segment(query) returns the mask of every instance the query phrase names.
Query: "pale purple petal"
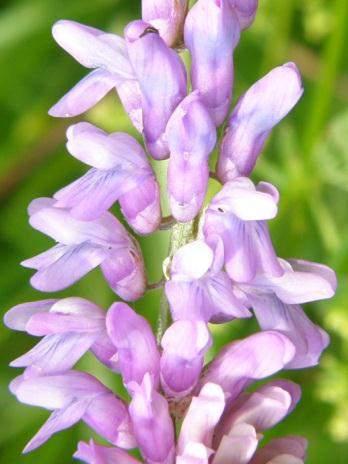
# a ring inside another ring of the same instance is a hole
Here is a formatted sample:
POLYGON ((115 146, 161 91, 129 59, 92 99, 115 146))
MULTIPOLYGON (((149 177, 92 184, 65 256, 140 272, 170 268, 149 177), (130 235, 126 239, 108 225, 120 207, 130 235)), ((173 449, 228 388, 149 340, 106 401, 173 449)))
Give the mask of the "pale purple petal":
POLYGON ((165 137, 165 129, 170 116, 176 107, 186 94, 186 73, 182 61, 175 51, 169 49, 159 35, 158 31, 145 22, 139 21, 134 21, 126 27, 125 34, 129 56, 140 86, 142 98, 144 134, 147 147, 155 159, 163 159, 168 157, 169 152, 165 137))
POLYGON ((240 27, 237 16, 226 0, 199 0, 189 11, 185 24, 185 43, 191 54, 192 58, 191 77, 193 89, 200 91, 209 110, 217 126, 221 124, 226 117, 231 101, 233 82, 233 51, 239 40, 240 32, 240 27))
POLYGON ((225 272, 221 271, 224 260, 224 254, 222 244, 219 239, 214 249, 201 240, 197 240, 180 248, 173 257, 170 269, 171 279, 165 284, 165 290, 170 306, 173 320, 199 320, 217 322, 221 322, 238 317, 250 317, 250 313, 242 300, 240 300, 232 282, 225 272))
POLYGON ((96 334, 68 333, 67 334, 49 335, 45 337, 33 348, 28 352, 10 363, 10 367, 35 367, 41 374, 61 373, 72 368, 81 357, 87 352, 94 342, 96 338, 96 334))
POLYGON ((168 187, 169 197, 172 213, 177 220, 185 222, 192 220, 198 213, 202 206, 207 188, 209 176, 209 157, 216 144, 216 129, 207 109, 206 109, 198 92, 194 92, 185 98, 176 109, 169 120, 166 130, 166 136, 169 148, 171 154, 168 167, 168 187))
POLYGON ((99 434, 113 444, 122 448, 129 449, 134 448, 136 445, 133 434, 130 418, 125 404, 111 392, 107 392, 106 394, 96 396, 89 405, 83 417, 83 421, 99 434))
POLYGON ((239 178, 224 185, 222 189, 213 199, 206 212, 203 231, 206 238, 218 234, 224 242, 226 271, 235 282, 250 282, 259 272, 276 276, 281 276, 284 272, 274 251, 266 221, 277 214, 277 192, 273 186, 263 183, 255 188, 252 182, 245 178, 239 178))
POLYGON ((134 77, 127 53, 126 45, 124 39, 116 35, 107 33, 73 21, 63 20, 56 22, 52 29, 53 36, 57 43, 71 55, 80 63, 87 68, 102 68, 113 74, 120 79, 129 79, 134 77))
POLYGON ((117 252, 111 253, 109 257, 102 262, 101 269, 108 283, 114 292, 127 301, 133 301, 139 299, 144 293, 146 285, 145 279, 144 264, 141 252, 135 245, 133 247, 121 249, 117 252))
POLYGON ((142 147, 134 138, 127 134, 122 132, 115 132, 110 134, 95 126, 89 123, 83 122, 70 126, 67 132, 67 147, 69 151, 74 157, 87 164, 98 169, 107 170, 119 167, 131 174, 133 169, 149 168, 149 163, 142 147))
POLYGON ((144 181, 140 182, 136 187, 119 197, 119 200, 122 212, 129 225, 139 234, 149 234, 158 229, 162 218, 160 200, 160 192, 158 184, 154 176, 148 176, 144 181))
POLYGON ((247 424, 253 427, 259 434, 273 427, 282 420, 293 410, 300 399, 301 393, 300 387, 291 382, 281 380, 266 384, 253 393, 248 393, 240 395, 230 406, 225 412, 222 420, 215 431, 214 444, 218 446, 224 435, 230 435, 235 426, 239 424, 247 424))
POLYGON ((208 448, 212 447, 213 436, 215 427, 219 421, 223 412, 225 405, 225 400, 224 393, 219 385, 212 383, 206 383, 198 395, 193 397, 190 405, 183 421, 178 441, 177 452, 179 455, 184 453, 186 446, 190 443, 200 443, 208 448))
POLYGON ((181 455, 177 455, 176 460, 176 464, 209 464, 209 459, 213 451, 208 448, 200 443, 191 442, 186 445, 184 450, 181 455))
POLYGON ((289 437, 279 438, 273 439, 260 450, 258 450, 255 456, 249 464, 268 464, 269 462, 279 464, 300 464, 306 459, 307 440, 302 437, 298 436, 287 436, 289 437), (298 461, 280 461, 271 461, 281 455, 285 455, 289 457, 293 456, 298 461))
POLYGON ((169 47, 180 46, 183 38, 182 38, 184 22, 188 8, 188 0, 142 0, 142 19, 157 29, 160 35, 169 47))
POLYGON ((129 412, 132 420, 134 432, 137 442, 142 453, 147 462, 156 463, 167 463, 172 462, 174 450, 174 428, 172 420, 169 413, 168 404, 165 398, 155 391, 152 380, 149 374, 146 374, 141 385, 134 384, 132 387, 133 392, 131 402, 129 406, 129 412))
POLYGON ((124 108, 128 115, 135 128, 141 133, 143 132, 143 114, 142 107, 141 92, 140 87, 138 81, 134 80, 125 80, 118 83, 116 87, 117 88, 117 92, 124 108))
POLYGON ((159 376, 159 365, 160 359, 155 337, 149 324, 144 318, 136 313, 127 305, 123 303, 115 303, 109 309, 107 315, 106 322, 108 334, 117 351, 118 361, 118 366, 122 375, 125 386, 131 382, 135 382, 141 384, 146 373, 151 374, 154 380, 155 386, 158 386, 159 376))
POLYGON ((285 367, 294 369, 308 367, 318 364, 321 354, 327 347, 329 343, 329 337, 327 333, 308 318, 300 306, 296 305, 288 305, 281 302, 276 296, 264 294, 249 296, 255 315, 262 330, 276 330, 284 334, 291 340, 295 347, 295 355, 285 367))
POLYGON ((186 396, 195 386, 198 380, 203 366, 205 354, 212 344, 212 340, 208 328, 204 322, 187 321, 175 321, 166 331, 162 337, 161 344, 163 351, 161 358, 161 378, 162 386, 167 395, 177 397, 186 396))
POLYGON ((296 104, 302 95, 303 89, 299 71, 294 63, 288 63, 274 69, 250 88, 240 99, 229 120, 226 134, 223 140, 217 169, 220 179, 225 182, 239 176, 247 176, 251 173, 260 154, 271 129, 283 119, 296 104))
POLYGON ((81 440, 78 444, 78 449, 75 453, 73 457, 81 460, 89 464, 140 464, 140 462, 126 452, 121 449, 114 447, 109 447, 96 444, 92 439, 89 443, 81 442, 81 440))
POLYGON ((17 305, 7 311, 4 317, 4 321, 5 325, 13 330, 26 331, 28 322, 35 314, 39 314, 43 313, 48 312, 53 305, 60 300, 54 299, 45 300, 34 302, 30 302, 17 305))
POLYGON ((114 88, 118 80, 117 78, 107 71, 103 69, 96 69, 90 73, 78 83, 53 106, 49 111, 49 115, 56 117, 75 117, 85 112, 97 104, 110 90, 114 88))
POLYGON ((233 427, 229 434, 223 437, 211 463, 214 464, 246 464, 250 462, 250 460, 254 454, 258 444, 258 440, 255 429, 251 425, 244 423, 240 423, 233 427))
MULTIPOLYGON (((30 280, 32 286, 38 290, 45 292, 55 292, 66 288, 79 280, 89 272, 103 262, 106 256, 106 252, 104 248, 85 242, 80 245, 64 247, 64 254, 44 267, 40 267, 38 271, 30 280)), ((28 261, 24 262, 28 265, 28 261)))
POLYGON ((279 371, 291 361, 295 353, 295 348, 289 338, 280 333, 273 331, 268 331, 252 335, 243 340, 231 343, 225 347, 209 366, 201 383, 202 384, 213 382, 220 385, 231 401, 239 395, 244 388, 254 381, 265 378, 279 371))
POLYGON ((92 399, 84 399, 80 400, 72 400, 72 402, 62 409, 54 411, 49 418, 27 445, 23 451, 24 454, 32 451, 40 446, 45 442, 51 438, 51 436, 58 432, 68 428, 77 423, 83 416, 91 400, 92 399))

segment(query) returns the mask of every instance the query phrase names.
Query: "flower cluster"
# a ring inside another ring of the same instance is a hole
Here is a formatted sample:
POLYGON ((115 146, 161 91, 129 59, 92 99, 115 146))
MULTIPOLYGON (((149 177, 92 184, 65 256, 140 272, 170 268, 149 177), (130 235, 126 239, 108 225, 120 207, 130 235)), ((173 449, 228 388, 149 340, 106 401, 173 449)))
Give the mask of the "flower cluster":
POLYGON ((328 334, 308 319, 300 304, 334 296, 336 284, 335 273, 326 266, 301 260, 279 258, 272 244, 267 222, 277 215, 279 196, 277 188, 266 182, 255 183, 249 178, 272 128, 295 106, 303 92, 299 71, 293 62, 277 67, 253 85, 230 112, 233 83, 233 53, 244 29, 250 26, 256 14, 258 0, 198 0, 190 10, 186 0, 142 0, 142 19, 129 23, 122 37, 64 19, 53 26, 54 40, 84 66, 93 70, 49 110, 53 117, 68 117, 83 114, 114 88, 133 124, 145 140, 143 145, 126 133, 107 133, 87 122, 76 123, 67 130, 67 148, 71 155, 89 166, 87 173, 49 198, 35 199, 29 206, 30 225, 57 242, 51 249, 21 263, 37 271, 30 281, 33 287, 45 293, 64 290, 99 265, 110 288, 125 302, 139 300, 148 288, 142 252, 136 240, 109 210, 118 201, 124 218, 135 234, 146 235, 171 224, 172 232, 170 251, 165 264, 163 291, 171 317, 170 325, 163 316, 157 340, 148 322, 123 301, 116 301, 106 312, 97 305, 82 298, 51 299, 21 304, 6 312, 5 325, 43 339, 33 348, 10 364, 26 370, 9 385, 12 393, 22 402, 53 411, 48 420, 26 446, 25 453, 36 449, 54 434, 82 420, 110 445, 80 442, 75 457, 90 464, 140 463, 126 451, 138 447, 145 463, 168 464, 301 464, 305 459, 306 441, 297 435, 273 440, 259 446, 265 432, 289 414, 300 400, 301 388, 292 382, 278 379, 252 389, 252 384, 283 370, 315 366, 329 342, 328 334), (204 357, 213 343, 209 324, 220 324, 240 318, 257 318, 261 331, 229 344, 208 364, 204 357), (72 369, 88 350, 122 380, 130 398, 128 404, 90 374, 72 369), (167 189, 173 223, 162 217, 160 189, 148 155, 157 160, 168 159, 167 189), (211 176, 222 184, 219 192, 206 204, 207 187, 211 176), (191 58, 190 72, 185 67, 180 52, 187 47, 191 58), (218 146, 217 169, 211 172, 210 157, 218 146), (225 125, 222 140, 218 140, 218 127, 225 125))

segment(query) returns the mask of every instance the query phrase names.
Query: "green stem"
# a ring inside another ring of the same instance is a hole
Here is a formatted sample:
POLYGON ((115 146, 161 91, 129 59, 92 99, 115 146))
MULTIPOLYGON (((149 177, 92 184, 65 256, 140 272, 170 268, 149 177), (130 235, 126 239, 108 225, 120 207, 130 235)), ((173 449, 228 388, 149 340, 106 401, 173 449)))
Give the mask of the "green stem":
MULTIPOLYGON (((177 223, 172 227, 168 257, 164 263, 164 272, 167 279, 168 272, 166 268, 173 256, 177 250, 197 237, 198 230, 199 216, 194 220, 187 223, 177 223)), ((157 330, 157 340, 159 344, 165 331, 168 327, 170 323, 170 310, 168 301, 165 294, 164 289, 163 291, 160 302, 157 330)))

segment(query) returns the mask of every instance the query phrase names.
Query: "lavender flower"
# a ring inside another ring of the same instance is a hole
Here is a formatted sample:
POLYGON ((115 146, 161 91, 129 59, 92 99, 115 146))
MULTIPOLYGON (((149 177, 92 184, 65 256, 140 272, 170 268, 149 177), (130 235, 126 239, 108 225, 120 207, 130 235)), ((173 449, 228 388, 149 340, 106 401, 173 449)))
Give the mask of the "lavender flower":
POLYGON ((92 168, 83 176, 51 197, 34 200, 29 207, 30 225, 54 239, 57 244, 47 251, 21 263, 38 271, 30 280, 33 287, 46 293, 66 289, 99 265, 109 287, 126 302, 140 299, 148 288, 164 287, 156 336, 149 322, 123 301, 115 301, 107 311, 83 298, 50 299, 17 305, 5 314, 5 325, 43 339, 33 348, 10 364, 14 367, 25 367, 24 373, 11 382, 10 389, 20 402, 49 409, 53 413, 23 451, 34 451, 54 434, 82 421, 108 442, 110 446, 80 442, 74 457, 90 464, 137 464, 141 463, 124 450, 138 448, 147 464, 303 464, 307 445, 302 437, 275 438, 264 445, 262 436, 292 412, 301 397, 300 386, 285 380, 270 381, 255 388, 254 382, 264 380, 284 369, 296 369, 316 365, 329 342, 328 333, 310 321, 299 304, 332 297, 337 286, 334 272, 326 266, 305 261, 278 258, 266 223, 277 216, 279 197, 276 187, 266 182, 253 183, 249 177, 272 128, 295 106, 303 91, 298 69, 292 63, 276 68, 246 91, 229 117, 222 143, 218 143, 218 129, 228 114, 233 88, 233 54, 242 30, 250 26, 257 12, 258 0, 200 0, 188 11, 187 0, 142 0, 142 20, 132 21, 125 29, 125 38, 64 19, 53 26, 54 39, 74 58, 92 71, 50 110, 51 116, 76 116, 90 109, 114 87, 134 125, 142 133, 145 148, 131 136, 117 132, 109 134, 85 121, 69 127, 67 147, 71 155, 92 168), (148 287, 140 246, 109 210, 118 201, 127 224, 137 233, 144 235, 171 227, 170 249, 163 266, 165 280, 148 287), (262 330, 243 339, 230 342, 208 363, 206 356, 214 341, 208 325, 255 316, 262 330), (130 397, 126 402, 89 374, 72 369, 88 351, 120 378, 130 397), (169 157, 167 187, 172 217, 162 218, 160 189, 146 152, 158 161, 169 157), (187 46, 192 58, 191 75, 192 91, 188 93, 187 71, 176 47, 187 46), (219 192, 206 202, 210 175, 223 183, 219 192), (210 173, 210 158, 218 145, 217 173, 210 173))

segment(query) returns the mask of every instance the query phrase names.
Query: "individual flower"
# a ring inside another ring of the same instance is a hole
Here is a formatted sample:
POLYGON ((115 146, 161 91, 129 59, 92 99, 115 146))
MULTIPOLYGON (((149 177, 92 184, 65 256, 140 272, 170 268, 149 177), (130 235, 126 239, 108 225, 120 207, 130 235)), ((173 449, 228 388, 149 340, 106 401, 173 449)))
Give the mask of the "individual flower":
POLYGON ((84 176, 58 192, 54 196, 57 201, 56 206, 70 209, 72 215, 78 219, 87 220, 99 219, 118 199, 122 211, 128 223, 140 234, 147 234, 153 232, 159 225, 161 218, 159 188, 151 166, 142 147, 134 138, 124 133, 116 133, 108 134, 89 123, 78 123, 67 130, 67 147, 72 156, 93 167, 84 176))
POLYGON ((123 104, 137 130, 142 131, 142 112, 139 86, 129 60, 125 40, 118 35, 107 33, 89 26, 78 23, 74 21, 61 20, 54 24, 52 31, 53 36, 57 43, 78 61, 82 65, 93 70, 61 99, 58 103, 50 109, 49 114, 58 117, 69 117, 76 116, 88 110, 101 100, 110 90, 116 88, 123 104))
POLYGON ((251 314, 245 304, 244 299, 239 298, 238 290, 224 270, 224 251, 221 239, 217 237, 216 242, 210 245, 201 240, 194 241, 180 248, 173 257, 170 267, 170 278, 165 285, 165 290, 170 306, 172 316, 174 320, 201 320, 207 322, 223 322, 238 318, 250 317, 251 314))
POLYGON ((149 324, 143 317, 139 315, 127 305, 123 303, 115 303, 110 308, 107 314, 106 323, 109 336, 117 351, 117 356, 118 366, 123 379, 124 384, 128 387, 133 383, 141 384, 146 373, 152 375, 154 384, 157 389, 159 381, 159 368, 160 356, 157 346, 155 337, 149 324))
POLYGON ((158 30, 161 37, 169 47, 181 46, 183 39, 182 37, 185 18, 188 10, 188 0, 142 0, 142 19, 158 30))
POLYGON ((239 23, 242 29, 249 27, 252 23, 254 21, 258 6, 258 0, 228 0, 230 5, 234 10, 238 18, 239 23))
POLYGON ((67 298, 60 300, 46 300, 21 304, 14 307, 5 314, 4 321, 10 329, 24 331, 33 336, 44 337, 33 349, 10 363, 11 367, 31 367, 40 373, 49 374, 60 373, 72 368, 79 359, 89 350, 93 351, 99 359, 110 367, 115 367, 110 359, 117 352, 106 335, 105 314, 100 307, 82 298, 67 298))
POLYGON ((37 273, 31 278, 31 284, 40 291, 51 292, 61 290, 71 285, 100 264, 103 273, 110 286, 118 295, 127 300, 133 300, 138 298, 143 294, 145 287, 144 267, 142 256, 137 244, 117 219, 109 213, 105 213, 98 220, 87 222, 78 220, 72 217, 68 209, 55 207, 56 201, 49 198, 42 198, 33 201, 29 207, 30 224, 36 229, 53 238, 58 243, 54 247, 41 254, 22 262, 23 266, 36 269, 37 273))
POLYGON ((186 71, 182 61, 175 51, 167 46, 156 29, 143 21, 138 20, 131 23, 125 28, 125 35, 129 57, 140 87, 143 114, 144 138, 149 151, 155 159, 164 159, 169 157, 169 151, 165 136, 166 125, 175 108, 186 95, 187 89, 186 71))
POLYGON ((288 63, 274 69, 252 86, 239 100, 228 121, 226 133, 222 141, 217 167, 217 173, 221 181, 225 182, 240 176, 247 176, 251 173, 260 154, 271 129, 283 119, 296 104, 302 95, 303 89, 299 71, 294 63, 288 63))
POLYGON ((240 34, 240 25, 236 13, 227 0, 198 0, 190 10, 186 18, 184 31, 185 43, 192 57, 191 78, 193 90, 199 90, 207 107, 210 111, 215 124, 219 126, 224 120, 228 112, 231 100, 233 83, 233 52, 239 40, 240 34))
POLYGON ((170 153, 168 169, 168 189, 170 205, 173 216, 180 222, 187 222, 193 219, 201 209, 206 193, 209 177, 209 158, 215 146, 217 138, 215 126, 198 92, 194 92, 185 98, 176 109, 169 120, 166 130, 166 137, 170 153))
POLYGON ((85 373, 76 371, 67 371, 62 374, 39 376, 31 370, 13 380, 10 386, 11 391, 19 401, 27 404, 41 407, 53 411, 50 417, 37 433, 26 446, 24 452, 29 452, 40 446, 54 434, 69 427, 82 420, 100 435, 115 445, 128 449, 134 447, 135 443, 131 427, 130 418, 125 404, 108 389, 95 378, 85 373))
POLYGON ((244 285, 238 286, 245 294, 252 307, 259 324, 262 330, 276 330, 286 335, 293 343, 296 349, 296 354, 286 367, 294 369, 309 367, 317 364, 322 353, 329 344, 329 337, 327 333, 309 319, 299 304, 330 298, 334 295, 337 283, 335 273, 328 267, 320 264, 299 260, 290 261, 278 260, 285 271, 281 277, 275 277, 259 274, 250 285, 244 285))
POLYGON ((237 282, 251 282, 258 273, 279 277, 285 272, 280 264, 273 248, 266 221, 275 217, 277 213, 277 207, 279 195, 275 187, 269 183, 261 182, 255 187, 251 180, 244 177, 240 177, 226 183, 217 195, 213 198, 206 211, 203 229, 204 236, 208 239, 212 236, 219 235, 224 244, 225 262, 227 272, 231 279, 237 282))

